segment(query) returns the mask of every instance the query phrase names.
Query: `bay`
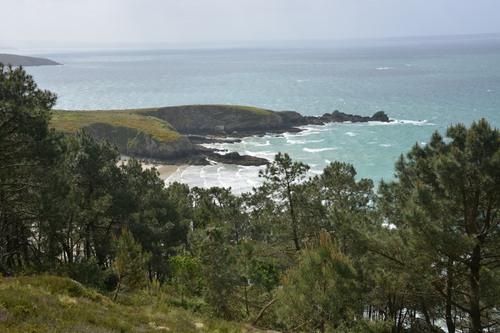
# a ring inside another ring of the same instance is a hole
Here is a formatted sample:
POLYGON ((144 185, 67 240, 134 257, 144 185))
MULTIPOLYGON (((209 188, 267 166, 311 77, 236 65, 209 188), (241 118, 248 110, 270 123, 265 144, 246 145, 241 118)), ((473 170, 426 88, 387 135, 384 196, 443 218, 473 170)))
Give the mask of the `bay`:
MULTIPOLYGON (((453 37, 368 40, 280 45, 276 46, 205 49, 139 49, 41 50, 37 53, 63 64, 63 66, 27 67, 27 71, 33 75, 40 88, 51 90, 59 96, 56 108, 69 110, 122 109, 192 104, 233 104, 254 106, 278 111, 293 110, 305 115, 319 115, 335 110, 369 116, 382 109, 395 121, 389 124, 376 123, 358 124, 331 124, 324 126, 307 126, 301 133, 245 138, 241 143, 214 145, 221 149, 265 157, 271 160, 278 151, 288 153, 293 159, 311 165, 311 175, 318 174, 331 161, 338 160, 353 164, 361 177, 371 178, 377 183, 380 179, 393 180, 394 165, 399 155, 406 152, 415 144, 425 144, 435 130, 443 133, 448 126, 463 122, 467 127, 475 120, 485 118, 495 127, 500 127, 500 35, 478 35, 453 37)), ((166 181, 182 181, 193 186, 217 186, 232 187, 237 194, 246 191, 259 184, 258 167, 212 165, 203 167, 183 166, 166 181)))

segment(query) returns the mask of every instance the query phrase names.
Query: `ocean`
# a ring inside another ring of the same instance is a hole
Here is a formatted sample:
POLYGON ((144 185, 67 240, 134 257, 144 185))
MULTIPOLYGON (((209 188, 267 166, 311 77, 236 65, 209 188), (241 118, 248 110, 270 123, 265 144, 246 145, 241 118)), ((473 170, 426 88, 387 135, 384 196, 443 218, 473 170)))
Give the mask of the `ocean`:
MULTIPOLYGON (((272 159, 277 152, 287 152, 294 161, 301 161, 311 166, 310 175, 319 174, 328 163, 336 160, 353 164, 360 178, 370 178, 375 182, 394 179, 394 164, 400 155, 409 151, 414 144, 425 144, 435 130, 443 133, 447 127, 461 122, 468 126, 475 120, 486 118, 492 126, 500 127, 500 34, 486 35, 422 38, 406 38, 307 43, 290 43, 268 46, 176 49, 107 49, 25 50, 25 54, 48 57, 64 66, 26 67, 27 72, 33 75, 40 88, 50 90, 58 95, 57 109, 75 110, 122 109, 193 104, 232 104, 254 106, 277 111, 292 110, 305 115, 319 115, 336 110, 359 115, 370 115, 383 109, 394 122, 389 123, 331 124, 324 126, 307 126, 299 133, 244 138, 241 143, 212 145, 218 148, 272 159)), ((203 187, 217 186, 230 187, 236 193, 247 192, 262 182, 257 173, 262 168, 214 164, 207 166, 183 166, 166 180, 167 184, 176 181, 203 187)))

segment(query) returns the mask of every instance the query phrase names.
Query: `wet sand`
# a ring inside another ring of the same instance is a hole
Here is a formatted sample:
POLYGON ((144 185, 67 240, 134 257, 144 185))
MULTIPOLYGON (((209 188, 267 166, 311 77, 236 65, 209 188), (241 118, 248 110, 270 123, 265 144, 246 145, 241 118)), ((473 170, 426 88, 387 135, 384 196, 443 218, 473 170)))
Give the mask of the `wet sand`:
POLYGON ((178 170, 181 166, 177 165, 155 165, 157 166, 153 166, 158 170, 159 174, 159 177, 164 180, 165 180, 168 178, 178 170))

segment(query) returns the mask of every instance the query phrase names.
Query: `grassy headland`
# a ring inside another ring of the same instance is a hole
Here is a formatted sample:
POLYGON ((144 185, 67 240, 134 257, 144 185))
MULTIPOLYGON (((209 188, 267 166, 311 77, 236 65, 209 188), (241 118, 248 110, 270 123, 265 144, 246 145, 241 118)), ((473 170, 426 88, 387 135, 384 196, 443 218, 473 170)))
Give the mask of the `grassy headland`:
POLYGON ((58 110, 54 111, 52 118, 51 125, 55 129, 67 132, 74 132, 80 129, 91 126, 98 123, 135 129, 139 132, 144 132, 161 142, 172 142, 178 140, 181 136, 169 123, 156 117, 148 116, 142 113, 148 111, 152 111, 156 109, 134 109, 130 110, 110 110, 88 111, 68 111, 58 110))
MULTIPOLYGON (((60 131, 72 133, 78 130, 85 130, 98 139, 105 139, 115 143, 122 154, 138 158, 150 158, 167 163, 206 163, 206 151, 200 152, 190 140, 189 135, 203 136, 208 135, 224 136, 224 135, 265 133, 270 130, 283 128, 284 119, 275 112, 248 106, 214 105, 186 105, 169 107, 122 110, 70 111, 57 110, 53 111, 50 127, 60 131)), ((261 165, 263 161, 248 160, 244 161, 240 158, 235 162, 256 165, 261 165)))

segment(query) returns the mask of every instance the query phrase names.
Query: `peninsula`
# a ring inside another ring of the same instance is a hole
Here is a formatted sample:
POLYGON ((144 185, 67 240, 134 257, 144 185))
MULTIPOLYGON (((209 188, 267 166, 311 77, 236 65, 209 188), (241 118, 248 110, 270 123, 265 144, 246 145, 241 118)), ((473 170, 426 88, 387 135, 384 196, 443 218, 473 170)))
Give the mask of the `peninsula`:
POLYGON ((180 164, 205 165, 209 163, 208 159, 222 163, 244 165, 263 165, 269 162, 265 159, 236 153, 222 154, 218 150, 205 148, 202 144, 218 142, 235 142, 246 136, 272 133, 299 132, 301 126, 313 124, 320 125, 331 122, 359 122, 378 121, 389 122, 388 118, 384 111, 379 111, 370 117, 350 115, 338 111, 318 117, 306 117, 294 111, 275 111, 245 106, 217 105, 188 105, 168 107, 127 110, 84 111, 54 111, 51 126, 57 130, 72 132, 79 130, 89 131, 96 139, 106 139, 116 144, 121 154, 142 159, 147 159, 166 164, 180 164))
POLYGON ((10 54, 4 54, 0 53, 0 63, 6 64, 10 64, 13 66, 34 66, 57 65, 62 65, 58 63, 49 59, 43 58, 26 56, 10 54))

